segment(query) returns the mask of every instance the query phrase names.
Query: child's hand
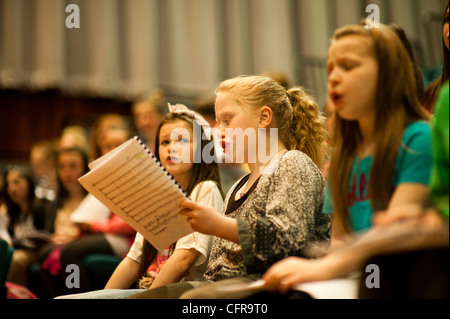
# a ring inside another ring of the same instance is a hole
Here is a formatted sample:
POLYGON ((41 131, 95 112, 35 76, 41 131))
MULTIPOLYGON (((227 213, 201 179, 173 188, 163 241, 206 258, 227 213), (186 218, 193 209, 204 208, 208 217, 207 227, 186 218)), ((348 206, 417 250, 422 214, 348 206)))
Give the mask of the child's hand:
POLYGON ((279 261, 273 265, 267 270, 262 279, 266 282, 264 285, 267 290, 275 292, 286 293, 297 284, 305 282, 319 280, 320 278, 320 268, 318 263, 313 261, 298 257, 289 257, 279 261))
POLYGON ((192 201, 185 201, 180 205, 184 208, 180 213, 187 217, 187 221, 191 226, 193 230, 202 233, 211 235, 215 235, 219 226, 220 226, 222 215, 217 212, 213 207, 201 205, 192 201))
POLYGON ((373 220, 374 224, 380 226, 387 225, 404 220, 411 219, 417 219, 424 214, 424 209, 420 205, 416 204, 410 204, 408 205, 403 205, 390 208, 384 211, 377 212, 374 216, 373 220))
POLYGON ((411 223, 415 223, 417 226, 426 227, 430 229, 438 229, 445 226, 445 222, 441 215, 436 210, 432 209, 423 208, 416 204, 412 204, 408 205, 404 205, 391 208, 385 211, 378 212, 374 217, 374 224, 378 226, 383 226, 390 225, 394 223, 403 221, 407 221, 411 223))
POLYGON ((181 204, 183 209, 180 213, 186 217, 193 230, 205 234, 217 236, 231 241, 235 243, 239 243, 239 238, 236 219, 224 216, 216 211, 213 207, 201 205, 192 201, 186 201, 181 204))

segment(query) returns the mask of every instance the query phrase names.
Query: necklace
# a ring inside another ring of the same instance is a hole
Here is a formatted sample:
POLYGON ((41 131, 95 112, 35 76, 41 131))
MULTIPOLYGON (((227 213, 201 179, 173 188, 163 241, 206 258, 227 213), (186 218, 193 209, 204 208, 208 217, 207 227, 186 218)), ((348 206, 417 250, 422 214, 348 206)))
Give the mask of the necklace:
MULTIPOLYGON (((251 186, 254 182, 250 185, 249 182, 252 177, 250 173, 249 179, 247 181, 236 194, 236 200, 242 198, 249 190, 251 186), (250 187, 247 186, 251 185, 250 186, 250 187)), ((278 155, 281 150, 286 149, 285 147, 281 147, 283 148, 279 148, 275 154, 261 167, 258 169, 260 170, 257 176, 259 177, 262 173, 261 172, 267 167, 269 163, 271 163, 274 157, 278 155)))

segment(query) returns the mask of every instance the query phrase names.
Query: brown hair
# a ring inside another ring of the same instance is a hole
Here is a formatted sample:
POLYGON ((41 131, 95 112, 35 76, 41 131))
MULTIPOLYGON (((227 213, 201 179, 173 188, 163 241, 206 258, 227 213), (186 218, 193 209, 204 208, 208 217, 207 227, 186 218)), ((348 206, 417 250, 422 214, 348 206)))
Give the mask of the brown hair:
MULTIPOLYGON (((88 166, 89 162, 87 154, 82 148, 78 147, 70 147, 68 148, 59 149, 57 155, 57 164, 61 155, 61 154, 72 153, 77 154, 80 158, 82 162, 83 170, 83 175, 89 172, 89 168, 88 166)), ((69 196, 69 191, 65 188, 58 172, 57 177, 58 189, 56 198, 55 202, 57 203, 57 208, 63 207, 64 202, 69 196)), ((82 186, 82 191, 85 195, 89 192, 82 186)))
MULTIPOLYGON (((442 40, 443 56, 443 67, 441 75, 430 84, 426 89, 422 97, 421 96, 421 101, 424 107, 430 112, 432 112, 434 103, 441 87, 443 85, 449 80, 449 50, 446 46, 443 37, 441 36, 442 40)), ((449 14, 447 10, 449 9, 449 3, 447 2, 446 8, 444 12, 442 26, 449 22, 449 14)))
MULTIPOLYGON (((393 192, 392 177, 394 173, 396 156, 406 127, 409 123, 419 120, 429 120, 429 116, 419 102, 414 72, 411 60, 403 44, 392 30, 382 24, 380 28, 366 28, 360 25, 351 25, 336 30, 332 40, 337 40, 347 36, 356 35, 367 37, 371 40, 374 59, 384 63, 379 63, 378 80, 375 100, 376 109, 374 137, 375 141, 374 152, 370 175, 378 177, 369 180, 369 195, 371 199, 371 205, 374 210, 386 208, 393 192)), ((334 225, 338 235, 351 232, 351 228, 349 224, 348 189, 348 183, 353 160, 362 138, 357 121, 347 121, 343 119, 336 113, 333 137, 333 153, 331 159, 329 172, 330 192, 334 210, 334 225)))
POLYGON ((92 126, 90 139, 89 146, 89 156, 94 160, 98 158, 102 155, 100 147, 98 143, 99 137, 100 139, 100 134, 103 134, 105 130, 114 127, 128 127, 130 126, 126 118, 120 114, 114 113, 108 113, 100 116, 96 120, 92 126))
MULTIPOLYGON (((4 172, 2 179, 4 183, 3 188, 0 188, 0 201, 3 201, 6 207, 7 214, 10 220, 8 225, 8 229, 9 233, 14 235, 14 231, 16 226, 20 223, 21 214, 23 214, 23 217, 27 217, 33 214, 33 211, 37 208, 39 201, 35 195, 35 183, 32 176, 32 172, 26 167, 19 166, 9 165, 4 172), (21 176, 26 181, 27 187, 27 198, 26 196, 27 208, 26 206, 27 211, 22 212, 20 204, 13 201, 8 192, 8 186, 7 177, 11 172, 15 172, 21 176)), ((31 216, 34 218, 36 216, 31 216)))
POLYGON ((133 113, 134 113, 138 104, 143 103, 147 103, 153 106, 154 106, 155 110, 162 116, 166 114, 167 112, 167 102, 164 91, 162 89, 158 88, 154 88, 154 89, 136 98, 132 105, 132 109, 133 113))
POLYGON ((264 106, 270 107, 274 115, 274 119, 278 126, 278 133, 281 140, 287 149, 301 151, 308 155, 319 168, 323 167, 326 157, 326 145, 325 140, 326 134, 325 119, 320 112, 317 103, 300 87, 295 87, 288 90, 284 89, 279 83, 271 78, 263 76, 239 76, 234 78, 223 81, 216 89, 216 94, 222 92, 230 93, 238 104, 251 109, 256 110, 264 106))

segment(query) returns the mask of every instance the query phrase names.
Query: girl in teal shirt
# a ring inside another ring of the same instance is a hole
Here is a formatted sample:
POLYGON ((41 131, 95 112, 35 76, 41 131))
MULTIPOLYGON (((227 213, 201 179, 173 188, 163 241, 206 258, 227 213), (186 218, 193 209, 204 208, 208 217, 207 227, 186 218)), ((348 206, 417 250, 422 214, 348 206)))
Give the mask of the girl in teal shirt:
POLYGON ((346 240, 355 240, 355 232, 370 228, 372 219, 376 212, 407 205, 425 206, 429 201, 428 185, 431 167, 431 140, 428 114, 419 101, 412 62, 402 42, 389 27, 382 25, 378 28, 370 28, 359 25, 352 25, 336 30, 328 51, 327 66, 329 99, 335 108, 335 117, 333 137, 333 150, 329 169, 328 194, 324 211, 332 214, 331 244, 327 255, 314 261, 298 257, 287 258, 273 265, 263 276, 266 289, 286 292, 298 283, 331 279, 346 275, 360 268, 363 255, 333 253, 345 240, 347 249, 352 244, 346 240))

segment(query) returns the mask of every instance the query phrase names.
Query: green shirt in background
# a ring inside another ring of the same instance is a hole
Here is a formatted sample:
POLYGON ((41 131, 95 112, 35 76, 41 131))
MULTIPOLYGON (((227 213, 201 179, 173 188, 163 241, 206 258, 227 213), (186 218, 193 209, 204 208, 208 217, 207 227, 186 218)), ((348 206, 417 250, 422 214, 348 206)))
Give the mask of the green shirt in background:
POLYGON ((441 89, 435 108, 435 114, 432 121, 432 138, 433 160, 433 165, 431 174, 430 185, 431 198, 432 202, 441 214, 445 217, 448 222, 449 218, 449 85, 448 81, 441 89))

